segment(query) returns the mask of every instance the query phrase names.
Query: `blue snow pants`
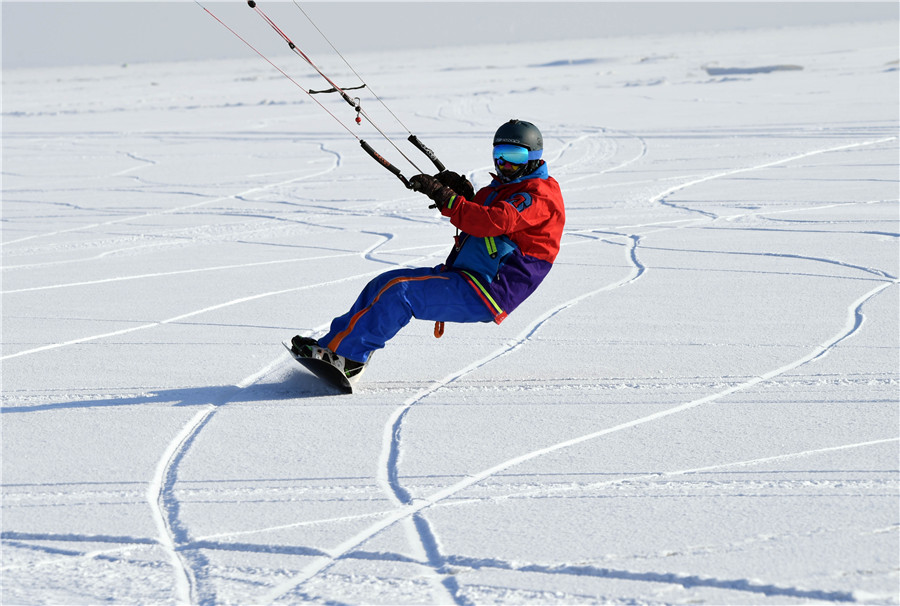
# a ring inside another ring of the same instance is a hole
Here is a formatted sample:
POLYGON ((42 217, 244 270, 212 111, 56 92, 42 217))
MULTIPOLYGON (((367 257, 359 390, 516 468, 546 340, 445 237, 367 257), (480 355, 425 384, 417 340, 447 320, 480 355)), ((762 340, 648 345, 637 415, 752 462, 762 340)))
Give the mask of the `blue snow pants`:
POLYGON ((318 344, 352 360, 366 363, 371 352, 381 348, 413 318, 424 320, 465 323, 493 321, 493 315, 474 289, 461 274, 454 271, 440 271, 443 265, 432 268, 403 268, 384 273, 370 281, 347 313, 334 319, 328 334, 318 340, 318 344))

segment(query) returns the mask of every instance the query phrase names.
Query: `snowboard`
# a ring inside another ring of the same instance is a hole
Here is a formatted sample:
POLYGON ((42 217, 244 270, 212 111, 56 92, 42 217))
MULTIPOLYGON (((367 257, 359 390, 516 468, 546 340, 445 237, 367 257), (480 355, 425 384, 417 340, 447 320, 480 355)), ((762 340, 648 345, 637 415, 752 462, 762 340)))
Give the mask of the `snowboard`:
POLYGON ((353 394, 353 387, 349 380, 343 372, 331 364, 323 360, 299 356, 293 351, 290 343, 281 342, 290 353, 294 359, 321 380, 342 392, 346 394, 353 394))

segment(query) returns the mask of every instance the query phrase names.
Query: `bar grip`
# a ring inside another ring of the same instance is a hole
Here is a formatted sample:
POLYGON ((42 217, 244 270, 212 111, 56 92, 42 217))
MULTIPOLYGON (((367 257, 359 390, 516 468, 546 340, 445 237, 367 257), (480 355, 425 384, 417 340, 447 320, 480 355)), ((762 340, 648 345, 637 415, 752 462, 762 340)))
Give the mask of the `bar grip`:
POLYGON ((418 139, 416 135, 412 134, 408 137, 408 141, 410 142, 425 155, 428 157, 438 170, 440 172, 446 170, 446 168, 431 149, 426 146, 418 139))
POLYGON ((374 159, 385 168, 399 178, 407 188, 411 188, 409 182, 402 174, 400 170, 377 152, 364 140, 360 139, 360 146, 374 159))

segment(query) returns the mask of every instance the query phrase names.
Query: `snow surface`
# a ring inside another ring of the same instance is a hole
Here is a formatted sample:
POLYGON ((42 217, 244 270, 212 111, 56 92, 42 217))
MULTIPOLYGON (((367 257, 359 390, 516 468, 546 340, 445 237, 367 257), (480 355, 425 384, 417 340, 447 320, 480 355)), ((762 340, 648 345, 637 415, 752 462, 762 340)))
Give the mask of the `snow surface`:
MULTIPOLYGON (((548 164, 566 195, 568 222, 558 263, 540 290, 501 325, 450 325, 440 341, 426 322, 414 322, 374 358, 357 395, 335 396, 291 360, 279 342, 298 333, 321 334, 371 277, 396 266, 438 264, 452 243, 453 228, 365 154, 346 130, 256 55, 237 61, 8 71, 3 74, 3 604, 196 603, 716 604, 898 603, 898 28, 890 23, 657 36, 350 56, 355 67, 401 119, 451 167, 486 185, 491 134, 510 116, 535 121, 544 131, 548 164), (710 64, 735 70, 720 77, 705 73, 710 64), (762 72, 774 64, 803 70, 762 72)), ((356 128, 350 108, 333 96, 322 103, 410 176, 417 171, 368 126, 356 128)), ((407 133, 369 96, 363 106, 422 170, 428 161, 403 142, 407 133)), ((304 86, 323 89, 321 80, 293 56, 276 60, 304 86)), ((347 86, 356 80, 340 62, 323 56, 318 63, 347 86)))

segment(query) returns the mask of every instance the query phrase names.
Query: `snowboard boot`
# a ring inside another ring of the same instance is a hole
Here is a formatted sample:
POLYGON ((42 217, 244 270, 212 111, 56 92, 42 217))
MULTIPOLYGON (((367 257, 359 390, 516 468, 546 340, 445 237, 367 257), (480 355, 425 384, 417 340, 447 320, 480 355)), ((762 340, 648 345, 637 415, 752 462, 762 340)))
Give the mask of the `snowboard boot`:
POLYGON ((351 381, 357 380, 364 370, 367 364, 348 359, 326 348, 319 346, 317 340, 309 337, 305 337, 297 335, 291 339, 292 350, 295 354, 301 357, 320 359, 336 367, 351 381))

